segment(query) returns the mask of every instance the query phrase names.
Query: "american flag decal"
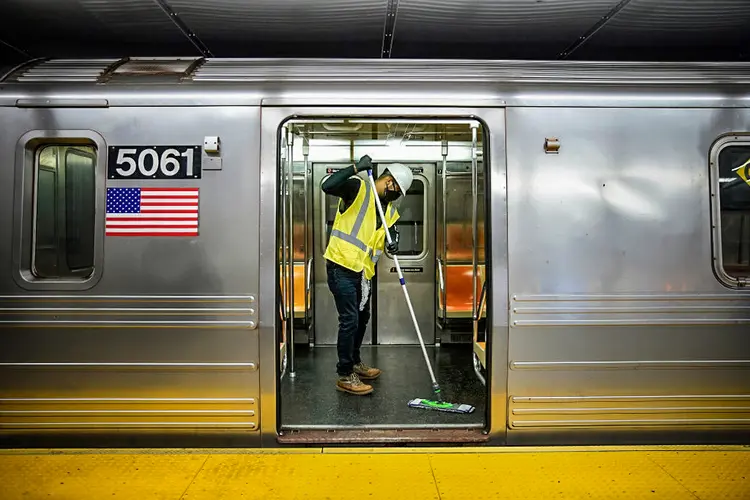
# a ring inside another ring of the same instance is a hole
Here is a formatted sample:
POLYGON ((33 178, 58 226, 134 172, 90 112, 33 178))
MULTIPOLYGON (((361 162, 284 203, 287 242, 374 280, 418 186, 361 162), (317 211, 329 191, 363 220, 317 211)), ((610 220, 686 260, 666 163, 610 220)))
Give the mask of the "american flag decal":
POLYGON ((198 236, 199 188, 188 188, 124 187, 122 188, 107 188, 105 235, 110 236, 198 236))

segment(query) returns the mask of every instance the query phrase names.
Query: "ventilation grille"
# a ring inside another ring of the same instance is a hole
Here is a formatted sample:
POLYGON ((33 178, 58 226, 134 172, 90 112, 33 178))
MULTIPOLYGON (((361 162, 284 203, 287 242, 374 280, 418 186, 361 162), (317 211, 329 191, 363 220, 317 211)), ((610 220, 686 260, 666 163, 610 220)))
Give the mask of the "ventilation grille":
POLYGON ((188 72, 200 58, 169 59, 155 58, 148 58, 144 59, 131 59, 116 68, 113 73, 115 75, 148 75, 152 76, 167 75, 176 75, 183 76, 188 72))
POLYGON ((96 82, 113 64, 117 63, 120 59, 100 59, 82 60, 59 59, 55 60, 45 61, 24 70, 15 77, 15 81, 22 82, 96 82))

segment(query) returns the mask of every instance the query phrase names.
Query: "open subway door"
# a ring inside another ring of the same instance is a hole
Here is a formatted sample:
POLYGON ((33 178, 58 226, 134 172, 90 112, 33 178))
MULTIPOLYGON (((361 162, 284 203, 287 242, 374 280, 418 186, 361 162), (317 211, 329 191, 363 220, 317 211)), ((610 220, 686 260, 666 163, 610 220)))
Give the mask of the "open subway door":
MULTIPOLYGON (((279 256, 277 275, 268 274, 264 284, 275 283, 278 288, 277 360, 276 393, 278 408, 273 423, 280 443, 391 441, 484 442, 492 433, 491 401, 495 380, 503 391, 505 374, 493 380, 490 355, 492 331, 484 328, 492 289, 488 282, 485 228, 487 219, 485 170, 488 132, 482 122, 468 115, 424 118, 404 113, 369 116, 365 110, 345 110, 345 116, 331 116, 331 110, 305 110, 304 117, 287 110, 275 110, 274 135, 263 135, 275 140, 274 202, 277 234, 271 250, 279 256), (432 396, 429 375, 396 274, 391 272, 392 256, 386 251, 379 259, 371 286, 370 319, 361 349, 362 360, 383 370, 370 396, 354 396, 336 391, 338 310, 328 284, 327 261, 323 257, 336 215, 347 209, 337 196, 324 193, 321 186, 335 173, 353 164, 367 153, 374 161, 374 177, 381 176, 392 162, 410 167, 414 178, 406 197, 394 204, 400 215, 397 225, 401 237, 397 254, 402 267, 412 303, 428 352, 429 359, 447 399, 475 406, 472 414, 448 414, 408 408, 409 400, 432 396), (291 331, 298 331, 293 343, 291 331)), ((497 400, 504 420, 504 393, 497 400)), ((501 419, 498 431, 504 438, 505 429, 501 419)), ((271 133, 270 123, 263 131, 271 133)))
POLYGON ((472 138, 472 152, 470 161, 448 161, 448 142, 443 143, 443 159, 438 177, 437 251, 438 311, 438 342, 462 342, 471 341, 473 348, 473 364, 478 378, 485 384, 483 372, 486 368, 486 306, 487 284, 485 241, 485 171, 481 143, 478 136, 472 138))

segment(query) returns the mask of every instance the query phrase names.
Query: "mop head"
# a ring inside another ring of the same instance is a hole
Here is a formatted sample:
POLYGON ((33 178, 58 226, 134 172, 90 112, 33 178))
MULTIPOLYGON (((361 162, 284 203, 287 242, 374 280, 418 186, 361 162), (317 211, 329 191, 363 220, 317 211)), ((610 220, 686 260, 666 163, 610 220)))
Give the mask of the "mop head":
POLYGON ((408 402, 408 406, 414 408, 419 408, 423 409, 466 414, 471 413, 476 409, 472 406, 467 404, 460 404, 416 398, 408 402))

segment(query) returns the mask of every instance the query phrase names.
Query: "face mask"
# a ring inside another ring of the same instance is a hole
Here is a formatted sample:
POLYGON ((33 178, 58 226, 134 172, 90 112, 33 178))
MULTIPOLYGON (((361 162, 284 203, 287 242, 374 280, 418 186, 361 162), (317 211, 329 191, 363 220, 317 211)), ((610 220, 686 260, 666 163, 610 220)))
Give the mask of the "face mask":
POLYGON ((390 203, 396 200, 400 197, 400 192, 388 190, 387 189, 385 193, 384 200, 388 203, 390 203))

